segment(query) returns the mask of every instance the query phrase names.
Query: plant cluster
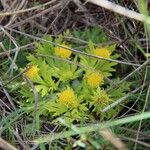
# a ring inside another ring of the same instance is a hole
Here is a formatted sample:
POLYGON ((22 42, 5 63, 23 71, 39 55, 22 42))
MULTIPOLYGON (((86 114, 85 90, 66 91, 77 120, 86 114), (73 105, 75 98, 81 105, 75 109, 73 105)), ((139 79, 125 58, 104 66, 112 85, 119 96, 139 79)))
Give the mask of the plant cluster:
POLYGON ((22 87, 20 91, 22 95, 22 100, 20 103, 21 107, 25 107, 27 112, 32 114, 34 110, 34 105, 35 101, 34 90, 38 92, 38 97, 37 114, 44 116, 49 116, 53 121, 57 121, 59 117, 63 118, 66 122, 71 123, 74 121, 85 121, 89 119, 91 120, 98 117, 99 119, 110 118, 116 116, 121 109, 120 107, 113 108, 103 114, 102 111, 103 109, 125 94, 125 91, 129 88, 128 84, 121 90, 115 89, 107 90, 111 88, 108 77, 111 77, 113 72, 115 72, 115 67, 118 63, 109 61, 106 59, 116 59, 120 56, 115 52, 115 45, 101 46, 96 45, 93 40, 89 40, 88 44, 82 47, 81 51, 86 53, 104 58, 105 59, 100 59, 79 54, 70 49, 81 46, 77 43, 70 42, 65 40, 66 35, 72 36, 68 31, 62 35, 60 35, 56 38, 52 38, 51 36, 46 36, 44 41, 40 43, 36 43, 36 49, 34 54, 29 54, 26 59, 29 61, 28 66, 24 71, 23 76, 25 77, 25 81, 22 83, 22 87), (32 82, 35 88, 36 89, 32 89, 28 81, 32 82), (57 43, 54 45, 50 43, 57 43))

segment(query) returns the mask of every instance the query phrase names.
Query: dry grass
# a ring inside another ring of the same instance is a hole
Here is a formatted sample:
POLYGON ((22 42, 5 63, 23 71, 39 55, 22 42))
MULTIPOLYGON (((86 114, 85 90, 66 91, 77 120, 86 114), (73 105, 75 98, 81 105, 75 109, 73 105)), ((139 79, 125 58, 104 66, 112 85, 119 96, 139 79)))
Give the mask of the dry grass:
MULTIPOLYGON (((121 68, 119 72, 125 75, 121 82, 128 79, 136 73, 141 77, 142 81, 139 81, 141 95, 142 91, 147 84, 145 81, 145 77, 141 70, 144 70, 148 66, 149 60, 146 54, 148 54, 149 44, 148 40, 144 32, 144 28, 141 22, 145 22, 145 17, 145 16, 139 13, 135 13, 134 10, 138 11, 137 10, 137 3, 133 1, 123 1, 122 4, 123 7, 118 6, 119 8, 115 10, 115 7, 108 6, 104 3, 102 4, 105 0, 101 1, 95 0, 90 0, 84 3, 79 0, 31 0, 0 0, 0 40, 3 41, 4 37, 9 39, 9 43, 13 43, 14 47, 13 49, 6 49, 1 41, 0 43, 0 47, 3 51, 2 50, 0 54, 0 58, 3 59, 4 57, 11 61, 11 63, 8 71, 10 71, 13 75, 13 71, 18 69, 16 62, 18 57, 18 53, 23 50, 33 50, 34 36, 42 40, 42 38, 45 34, 49 34, 55 36, 61 33, 67 29, 83 29, 87 27, 91 27, 97 25, 101 26, 109 36, 110 40, 115 41, 118 46, 119 52, 127 57, 123 58, 120 62, 121 65, 123 61, 131 65, 131 72, 125 72, 127 71, 121 68), (17 37, 21 35, 26 38, 27 33, 32 39, 30 43, 20 45, 17 41, 17 37), (140 47, 133 46, 135 36, 139 43, 140 43, 140 47), (138 49, 133 52, 129 49, 135 48, 138 49), (128 29, 128 32, 125 32, 126 28, 128 29), (132 11, 127 10, 129 7, 132 11), (119 17, 116 13, 120 13, 119 17), (131 64, 139 64, 137 66, 131 64), (19 32, 14 32, 17 30, 19 32), (91 4, 93 3, 98 5, 91 4), (104 9, 107 8, 108 10, 104 9)), ((2 98, 0 100, 0 112, 1 116, 5 117, 10 112, 16 109, 15 103, 13 97, 10 96, 9 93, 5 87, 2 79, 0 79, 1 93, 2 98)), ((28 139, 22 135, 18 133, 18 128, 17 126, 13 128, 13 133, 18 142, 17 145, 21 146, 22 149, 28 149, 28 139)), ((120 144, 125 150, 126 148, 122 142, 117 137, 107 130, 100 133, 103 135, 104 139, 105 138, 113 144, 114 140, 118 139, 118 145, 115 142, 115 148, 120 144)), ((8 143, 2 146, 1 145, 3 144, 0 140, 0 146, 7 150, 16 150, 12 147, 8 143)), ((138 141, 142 124, 142 119, 137 130, 138 133, 134 142, 140 143, 138 141)), ((147 105, 148 97, 142 108, 143 113, 147 105)), ((24 122, 26 121, 22 120, 20 122, 20 128, 22 128, 24 122)), ((131 111, 135 104, 127 110, 131 111)), ((149 17, 146 21, 149 24, 149 17)), ((1 77, 4 74, 0 73, 1 77)), ((135 143, 135 150, 137 146, 135 143)), ((14 79, 14 78, 8 81, 14 80, 14 79)), ((1 64, 3 61, 1 59, 1 64)), ((14 77, 17 78, 18 76, 14 77)))

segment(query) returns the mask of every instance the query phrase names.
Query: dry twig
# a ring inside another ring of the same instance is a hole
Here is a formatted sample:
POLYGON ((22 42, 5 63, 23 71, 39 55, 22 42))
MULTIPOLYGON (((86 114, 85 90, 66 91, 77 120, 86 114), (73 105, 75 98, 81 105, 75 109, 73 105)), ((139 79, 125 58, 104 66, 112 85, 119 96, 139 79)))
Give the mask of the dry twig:
POLYGON ((114 4, 114 3, 107 0, 88 0, 85 2, 89 2, 97 5, 107 9, 111 11, 115 12, 119 14, 127 17, 130 18, 143 22, 145 22, 149 24, 150 24, 150 17, 144 16, 144 15, 128 9, 117 4, 114 4))
POLYGON ((2 148, 4 150, 18 150, 16 148, 1 138, 0 139, 0 148, 2 148))
POLYGON ((111 130, 104 128, 106 129, 103 129, 99 131, 102 136, 106 139, 118 150, 127 150, 127 149, 123 142, 115 135, 111 132, 111 130))

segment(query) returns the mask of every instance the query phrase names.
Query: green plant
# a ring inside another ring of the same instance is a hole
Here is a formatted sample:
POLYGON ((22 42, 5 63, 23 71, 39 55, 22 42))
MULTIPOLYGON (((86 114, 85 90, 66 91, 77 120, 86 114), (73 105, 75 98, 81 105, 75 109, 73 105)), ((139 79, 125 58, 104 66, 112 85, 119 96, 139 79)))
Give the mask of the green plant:
MULTIPOLYGON (((109 78, 115 70, 116 62, 107 61, 107 59, 116 59, 120 56, 115 52, 115 45, 102 46, 98 47, 90 39, 87 45, 82 51, 89 54, 102 57, 103 59, 92 58, 85 55, 79 55, 68 49, 77 46, 77 45, 70 42, 66 42, 64 38, 66 34, 61 35, 54 39, 47 35, 44 42, 40 43, 36 43, 36 47, 35 54, 29 54, 27 58, 29 62, 28 66, 25 70, 24 75, 25 79, 32 81, 36 89, 31 88, 29 83, 25 80, 25 81, 20 91, 23 100, 20 102, 22 107, 33 106, 26 111, 32 113, 34 109, 34 89, 38 92, 39 97, 38 106, 37 110, 38 110, 39 115, 50 115, 53 121, 57 121, 59 117, 63 118, 69 123, 76 121, 85 121, 88 119, 94 119, 94 112, 100 119, 107 118, 111 118, 117 115, 119 109, 112 109, 106 113, 102 113, 101 110, 115 101, 118 97, 112 98, 117 94, 118 90, 116 89, 109 93, 106 90, 106 84, 107 88, 111 85, 106 82, 108 76, 109 78), (55 42, 60 45, 53 45, 49 43, 55 42)), ((119 91, 119 95, 123 95, 128 88, 124 88, 119 91)), ((70 34, 67 30, 67 34, 70 34)))

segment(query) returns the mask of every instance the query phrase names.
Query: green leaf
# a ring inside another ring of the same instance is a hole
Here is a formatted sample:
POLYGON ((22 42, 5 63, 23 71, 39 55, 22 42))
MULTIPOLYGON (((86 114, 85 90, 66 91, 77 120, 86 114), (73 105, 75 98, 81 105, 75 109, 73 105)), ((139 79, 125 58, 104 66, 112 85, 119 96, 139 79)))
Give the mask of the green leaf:
POLYGON ((75 37, 86 41, 90 41, 90 40, 95 43, 97 44, 101 42, 105 42, 109 40, 108 39, 106 35, 103 31, 102 28, 98 27, 100 26, 96 26, 91 28, 87 28, 83 31, 84 30, 80 31, 82 30, 74 30, 73 32, 73 36, 75 36, 75 37))
POLYGON ((36 85, 35 87, 38 92, 41 93, 42 98, 43 97, 48 94, 49 88, 44 85, 36 85))

